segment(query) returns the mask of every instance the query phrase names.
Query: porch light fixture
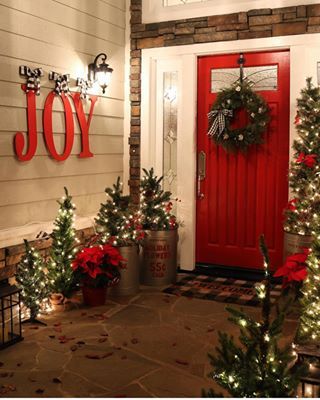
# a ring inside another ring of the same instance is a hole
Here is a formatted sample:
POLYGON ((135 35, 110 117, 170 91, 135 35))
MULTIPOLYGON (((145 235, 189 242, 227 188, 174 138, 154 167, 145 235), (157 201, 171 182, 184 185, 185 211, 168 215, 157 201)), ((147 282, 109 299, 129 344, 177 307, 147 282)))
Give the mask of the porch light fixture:
POLYGON ((106 62, 107 56, 105 53, 100 53, 95 57, 94 62, 89 64, 88 67, 88 77, 89 81, 94 82, 98 82, 98 83, 102 89, 103 95, 105 92, 105 90, 109 84, 111 80, 111 75, 113 71, 106 62), (100 58, 101 62, 98 62, 100 58))

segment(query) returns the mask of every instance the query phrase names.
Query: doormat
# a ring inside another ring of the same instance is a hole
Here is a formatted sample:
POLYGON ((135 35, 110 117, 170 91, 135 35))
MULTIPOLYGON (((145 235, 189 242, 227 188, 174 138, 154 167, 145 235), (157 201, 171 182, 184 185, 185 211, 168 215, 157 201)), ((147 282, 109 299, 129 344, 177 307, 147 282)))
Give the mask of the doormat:
MULTIPOLYGON (((259 282, 235 279, 229 278, 215 277, 203 275, 188 275, 182 277, 177 283, 163 290, 164 293, 180 296, 210 300, 227 303, 231 303, 248 306, 256 306, 260 304, 256 294, 255 287, 259 282)), ((281 295, 281 285, 273 284, 271 291, 271 302, 275 302, 281 295)))

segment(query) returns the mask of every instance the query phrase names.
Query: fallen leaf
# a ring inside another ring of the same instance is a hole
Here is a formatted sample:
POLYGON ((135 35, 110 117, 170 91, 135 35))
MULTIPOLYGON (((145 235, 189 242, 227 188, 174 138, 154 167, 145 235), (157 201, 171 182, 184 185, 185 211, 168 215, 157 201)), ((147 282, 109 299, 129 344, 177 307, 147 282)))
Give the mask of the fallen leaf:
POLYGON ((191 328, 188 326, 183 327, 187 330, 191 331, 191 328))
POLYGON ((40 394, 44 393, 45 389, 40 388, 36 390, 35 393, 40 394))
POLYGON ((107 333, 103 333, 101 334, 100 335, 100 336, 107 337, 110 335, 107 333))
POLYGON ((175 341, 172 345, 172 347, 176 347, 177 345, 177 343, 175 341))
POLYGON ((213 332, 216 330, 213 328, 208 328, 207 331, 207 333, 213 332))
POLYGON ((78 349, 78 345, 72 345, 70 348, 70 350, 74 352, 75 351, 78 349))
POLYGON ((111 353, 99 354, 87 354, 85 357, 89 359, 95 359, 97 360, 106 358, 111 356, 112 354, 113 356, 113 352, 109 352, 111 353))
POLYGON ((17 367, 19 367, 24 363, 21 362, 19 363, 17 363, 17 367))
POLYGON ((61 322, 60 322, 53 324, 54 328, 55 327, 61 326, 61 322))
POLYGON ((108 339, 106 338, 99 338, 98 341, 100 343, 106 342, 108 339))
POLYGON ((40 328, 37 326, 30 326, 29 329, 32 330, 37 330, 40 328))
POLYGON ((53 378, 52 381, 54 383, 62 383, 60 379, 58 378, 53 378))
POLYGON ((28 380, 31 382, 36 382, 36 379, 28 377, 28 380))
POLYGON ((136 338, 132 338, 134 339, 131 339, 131 343, 134 344, 140 343, 138 342, 140 341, 136 338))
POLYGON ((75 343, 79 345, 83 345, 86 343, 83 341, 79 341, 75 343))
POLYGON ((55 337, 55 335, 49 335, 49 337, 50 339, 54 339, 55 337))
POLYGON ((11 391, 16 391, 16 387, 14 385, 10 385, 6 384, 8 385, 2 385, 0 388, 0 394, 5 394, 11 391))
POLYGON ((189 366, 189 362, 188 362, 184 360, 177 359, 174 361, 178 364, 187 366, 188 364, 189 366))

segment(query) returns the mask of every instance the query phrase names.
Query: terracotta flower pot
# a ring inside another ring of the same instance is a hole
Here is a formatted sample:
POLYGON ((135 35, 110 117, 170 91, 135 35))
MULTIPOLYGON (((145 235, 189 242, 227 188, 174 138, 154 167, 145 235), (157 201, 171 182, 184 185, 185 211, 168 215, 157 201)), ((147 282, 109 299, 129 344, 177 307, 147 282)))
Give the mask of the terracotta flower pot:
POLYGON ((100 306, 105 304, 106 299, 107 287, 99 287, 97 288, 89 286, 84 285, 83 287, 82 285, 83 300, 86 305, 93 306, 100 306))
POLYGON ((62 312, 68 310, 72 307, 72 303, 61 293, 52 293, 50 296, 50 303, 53 310, 58 312, 62 312))

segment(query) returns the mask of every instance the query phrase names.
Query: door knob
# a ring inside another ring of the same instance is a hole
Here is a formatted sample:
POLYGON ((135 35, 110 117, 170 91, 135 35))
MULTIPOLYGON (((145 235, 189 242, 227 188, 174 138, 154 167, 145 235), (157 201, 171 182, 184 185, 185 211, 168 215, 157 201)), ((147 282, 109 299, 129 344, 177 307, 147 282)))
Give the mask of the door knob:
POLYGON ((206 175, 206 154, 204 151, 200 151, 198 155, 198 163, 197 167, 198 172, 197 187, 197 195, 199 199, 203 199, 205 195, 201 191, 201 182, 205 179, 206 175))

